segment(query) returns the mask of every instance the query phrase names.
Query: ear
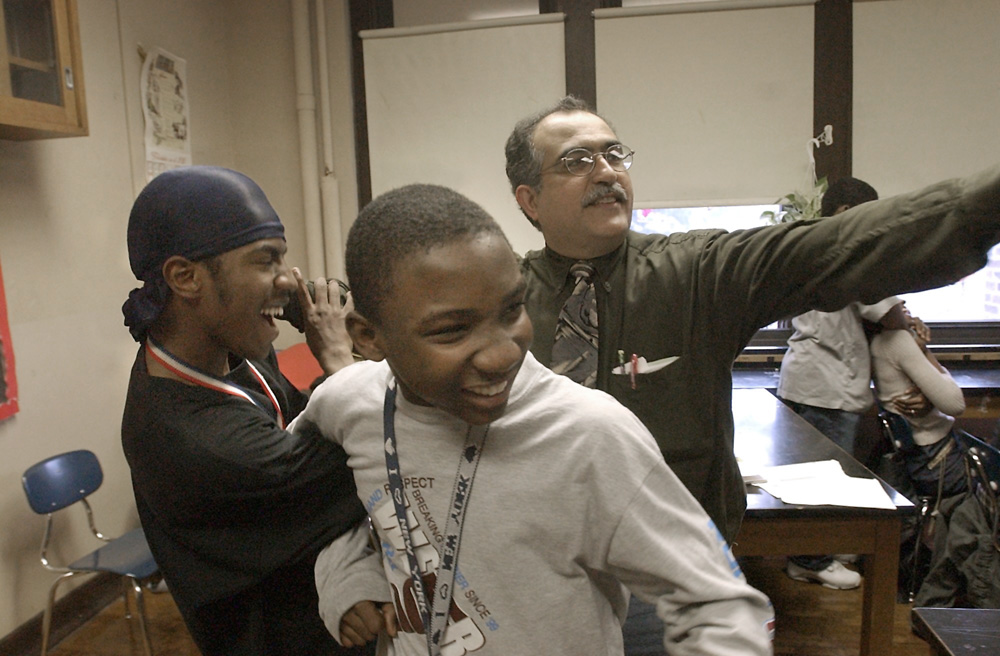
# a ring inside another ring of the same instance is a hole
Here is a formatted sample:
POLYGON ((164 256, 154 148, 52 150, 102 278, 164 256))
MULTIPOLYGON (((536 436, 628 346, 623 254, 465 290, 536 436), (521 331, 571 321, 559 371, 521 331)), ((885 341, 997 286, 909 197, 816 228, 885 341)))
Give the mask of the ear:
POLYGON ((527 185, 519 185, 514 192, 515 198, 524 213, 528 215, 533 221, 538 221, 538 215, 537 200, 538 194, 536 190, 527 185))
POLYGON ((162 266, 162 275, 174 294, 183 298, 193 298, 199 295, 203 284, 203 277, 208 271, 203 267, 181 256, 175 255, 167 259, 162 266))
POLYGON ((351 311, 345 318, 346 329, 351 337, 355 348, 366 360, 380 361, 385 358, 384 350, 381 345, 380 331, 372 322, 356 311, 351 311))

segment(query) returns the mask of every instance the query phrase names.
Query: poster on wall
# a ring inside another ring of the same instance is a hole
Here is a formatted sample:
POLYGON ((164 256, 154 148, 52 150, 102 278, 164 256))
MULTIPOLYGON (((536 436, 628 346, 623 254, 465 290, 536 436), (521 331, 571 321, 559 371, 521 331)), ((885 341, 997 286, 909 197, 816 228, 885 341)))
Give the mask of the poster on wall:
POLYGON ((18 412, 16 375, 15 374, 13 349, 9 327, 2 272, 2 267, 0 267, 0 422, 18 412))
POLYGON ((145 130, 146 166, 146 182, 165 170, 191 164, 191 151, 189 137, 189 114, 186 75, 186 61, 159 48, 152 48, 146 55, 143 64, 140 83, 145 130))

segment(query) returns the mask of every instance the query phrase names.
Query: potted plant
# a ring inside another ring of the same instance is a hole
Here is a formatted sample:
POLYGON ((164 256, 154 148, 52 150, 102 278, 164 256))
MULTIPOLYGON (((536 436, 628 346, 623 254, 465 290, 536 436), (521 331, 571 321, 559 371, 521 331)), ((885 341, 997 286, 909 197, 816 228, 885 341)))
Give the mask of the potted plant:
POLYGON ((823 177, 817 181, 812 189, 806 192, 792 192, 782 197, 775 202, 781 207, 777 212, 768 210, 761 214, 761 218, 770 224, 786 223, 797 220, 819 218, 821 214, 821 205, 822 197, 828 186, 827 178, 823 177))

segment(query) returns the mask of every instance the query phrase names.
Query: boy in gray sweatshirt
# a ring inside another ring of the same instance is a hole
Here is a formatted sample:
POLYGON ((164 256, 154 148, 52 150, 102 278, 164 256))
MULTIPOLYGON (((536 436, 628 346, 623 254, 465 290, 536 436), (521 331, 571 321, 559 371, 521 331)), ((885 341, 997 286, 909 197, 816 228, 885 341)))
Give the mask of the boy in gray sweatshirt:
POLYGON ((344 447, 381 549, 364 551, 358 536, 345 536, 320 553, 316 569, 321 615, 333 635, 347 645, 370 637, 370 627, 358 627, 345 591, 380 567, 388 583, 374 601, 391 601, 395 613, 389 654, 464 654, 508 656, 513 654, 620 655, 629 592, 654 605, 665 624, 664 647, 669 654, 770 655, 774 612, 766 596, 748 585, 716 526, 664 462, 655 442, 640 420, 611 397, 553 373, 531 357, 532 326, 524 310, 525 284, 503 231, 481 207, 452 190, 430 185, 412 185, 382 195, 363 210, 348 235, 346 265, 356 307, 346 320, 356 348, 368 361, 345 368, 320 385, 291 429, 299 433, 319 432, 344 447))

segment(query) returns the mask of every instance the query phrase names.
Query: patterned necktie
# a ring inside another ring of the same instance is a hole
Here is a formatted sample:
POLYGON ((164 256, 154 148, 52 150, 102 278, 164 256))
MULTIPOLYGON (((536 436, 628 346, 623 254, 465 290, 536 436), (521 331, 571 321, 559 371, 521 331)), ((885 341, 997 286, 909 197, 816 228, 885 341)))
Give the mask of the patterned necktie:
POLYGON ((570 273, 576 280, 575 286, 559 314, 552 351, 551 368, 555 373, 565 375, 576 382, 588 387, 595 387, 597 372, 598 340, 598 321, 596 297, 593 281, 594 268, 585 262, 578 262, 571 267, 570 273))

